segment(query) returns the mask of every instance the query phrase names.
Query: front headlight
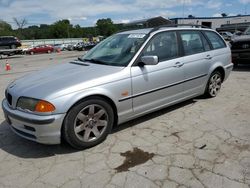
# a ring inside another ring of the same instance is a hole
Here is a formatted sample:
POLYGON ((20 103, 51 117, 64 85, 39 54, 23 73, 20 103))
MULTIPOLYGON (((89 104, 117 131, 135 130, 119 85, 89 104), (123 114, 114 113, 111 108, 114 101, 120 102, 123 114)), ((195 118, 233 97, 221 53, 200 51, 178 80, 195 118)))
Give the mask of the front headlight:
POLYGON ((24 110, 28 110, 34 112, 53 112, 55 109, 54 105, 50 103, 47 101, 36 99, 25 97, 21 97, 18 99, 17 106, 17 107, 22 109, 24 110))

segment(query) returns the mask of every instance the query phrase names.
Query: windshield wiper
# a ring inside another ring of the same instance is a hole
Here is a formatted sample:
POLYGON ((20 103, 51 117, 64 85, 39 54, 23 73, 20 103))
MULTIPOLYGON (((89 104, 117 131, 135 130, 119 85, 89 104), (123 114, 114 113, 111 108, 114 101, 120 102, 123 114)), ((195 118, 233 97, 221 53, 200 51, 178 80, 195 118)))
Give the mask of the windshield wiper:
POLYGON ((83 59, 81 60, 88 61, 93 63, 100 64, 107 65, 107 63, 103 61, 95 59, 91 58, 93 59, 83 59))

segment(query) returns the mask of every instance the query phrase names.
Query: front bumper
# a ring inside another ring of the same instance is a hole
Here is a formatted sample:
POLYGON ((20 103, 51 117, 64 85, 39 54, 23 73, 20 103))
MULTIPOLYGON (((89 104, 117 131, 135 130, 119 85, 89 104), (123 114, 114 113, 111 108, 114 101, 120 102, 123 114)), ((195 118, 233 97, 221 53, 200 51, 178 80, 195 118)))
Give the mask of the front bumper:
POLYGON ((61 140, 61 128, 65 114, 45 115, 46 116, 37 115, 19 111, 20 110, 12 109, 10 108, 6 99, 4 99, 2 103, 2 109, 3 109, 6 120, 14 132, 22 137, 39 143, 48 144, 60 144, 61 140))
POLYGON ((232 59, 233 63, 249 63, 250 59, 250 49, 246 50, 236 50, 232 51, 232 59))

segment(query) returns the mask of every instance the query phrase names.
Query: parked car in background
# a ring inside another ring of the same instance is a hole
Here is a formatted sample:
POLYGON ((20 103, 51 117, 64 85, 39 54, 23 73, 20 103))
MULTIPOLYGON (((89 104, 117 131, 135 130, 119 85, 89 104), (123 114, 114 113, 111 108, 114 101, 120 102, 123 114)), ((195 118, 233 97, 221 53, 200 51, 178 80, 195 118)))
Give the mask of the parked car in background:
POLYGON ((0 49, 16 49, 16 48, 21 46, 21 42, 20 41, 17 37, 11 36, 0 36, 0 49))
POLYGON ((64 44, 55 44, 54 46, 53 44, 54 51, 58 51, 58 50, 62 51, 66 50, 66 45, 64 44))
POLYGON ((53 47, 50 45, 39 45, 37 46, 36 46, 27 50, 27 53, 32 55, 38 53, 50 53, 54 51, 54 47, 53 47))
POLYGON ((234 66, 237 66, 239 64, 249 64, 250 62, 250 27, 249 27, 241 34, 243 35, 237 36, 233 38, 232 39, 230 43, 232 54, 232 60, 234 64, 234 66))
POLYGON ((71 51, 75 50, 74 49, 74 44, 67 44, 66 46, 66 50, 71 51))
POLYGON ((96 46, 97 43, 93 42, 90 42, 86 44, 84 48, 85 51, 87 51, 91 49, 96 46))
POLYGON ((34 48, 34 45, 22 45, 21 49, 22 49, 23 54, 27 54, 30 49, 34 48))
POLYGON ((234 64, 234 66, 237 66, 239 64, 249 64, 250 62, 250 35, 243 35, 236 37, 230 42, 232 54, 232 60, 234 64))
POLYGON ((83 50, 84 42, 79 42, 73 45, 74 50, 82 51, 83 50))
POLYGON ((224 40, 230 41, 233 35, 231 32, 222 32, 218 33, 224 38, 224 40))
POLYGON ((80 51, 87 51, 94 47, 96 44, 93 42, 83 43, 85 42, 81 42, 77 44, 74 49, 80 51))
POLYGON ((61 138, 65 139, 70 145, 78 149, 87 148, 98 144, 104 140, 111 131, 114 126, 168 106, 202 95, 213 97, 217 96, 223 83, 228 77, 233 67, 231 60, 231 52, 229 47, 218 33, 209 29, 185 27, 180 28, 168 27, 134 30, 118 33, 105 39, 83 56, 77 60, 28 75, 12 82, 6 89, 5 98, 2 103, 3 110, 7 121, 14 132, 27 139, 46 144, 57 144, 61 142, 61 138))

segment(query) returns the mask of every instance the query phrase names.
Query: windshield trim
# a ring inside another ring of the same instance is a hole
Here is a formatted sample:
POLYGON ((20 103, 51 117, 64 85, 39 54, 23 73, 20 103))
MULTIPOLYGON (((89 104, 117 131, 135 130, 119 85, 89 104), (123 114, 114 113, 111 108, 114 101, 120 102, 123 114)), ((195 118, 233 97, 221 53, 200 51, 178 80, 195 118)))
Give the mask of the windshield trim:
MULTIPOLYGON (((103 41, 98 44, 93 48, 85 54, 82 56, 78 58, 82 59, 84 61, 88 61, 90 63, 100 64, 112 66, 125 67, 129 66, 131 62, 137 54, 141 49, 141 48, 147 40, 149 35, 144 33, 136 33, 130 32, 132 33, 125 33, 127 34, 122 33, 118 33, 111 36, 104 40, 107 40, 112 37, 114 37, 120 35, 125 35, 129 37, 131 35, 143 35, 145 36, 140 39, 142 39, 141 43, 138 44, 137 49, 133 53, 127 62, 121 64, 119 63, 115 63, 116 60, 113 61, 115 62, 109 62, 101 60, 103 59, 98 59, 98 57, 90 58, 87 56, 93 56, 91 55, 97 53, 92 51, 94 51, 101 45, 102 45, 104 41, 103 41)), ((141 38, 136 38, 139 39, 141 38)))

